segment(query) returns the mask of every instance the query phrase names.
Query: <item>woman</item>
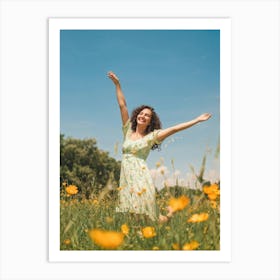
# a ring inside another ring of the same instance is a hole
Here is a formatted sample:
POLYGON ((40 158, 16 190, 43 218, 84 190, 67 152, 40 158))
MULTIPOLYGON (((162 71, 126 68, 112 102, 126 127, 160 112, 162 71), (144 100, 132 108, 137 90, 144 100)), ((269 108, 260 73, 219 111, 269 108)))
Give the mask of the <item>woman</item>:
MULTIPOLYGON (((159 148, 160 143, 169 136, 180 131, 188 128, 200 122, 208 120, 211 116, 207 113, 201 115, 193 120, 170 127, 165 129, 161 129, 161 123, 156 113, 152 107, 145 105, 140 106, 133 111, 130 119, 125 98, 121 88, 120 82, 117 76, 112 72, 108 72, 108 77, 112 80, 116 87, 116 93, 117 99, 120 109, 123 127, 124 140, 123 145, 123 155, 121 169, 119 191, 119 204, 116 210, 118 212, 128 212, 138 214, 145 214, 154 222, 158 216, 160 221, 166 221, 167 217, 157 214, 155 195, 155 188, 153 184, 152 178, 146 163, 147 158, 151 149, 159 148)), ((167 216, 173 215, 171 208, 167 216)))

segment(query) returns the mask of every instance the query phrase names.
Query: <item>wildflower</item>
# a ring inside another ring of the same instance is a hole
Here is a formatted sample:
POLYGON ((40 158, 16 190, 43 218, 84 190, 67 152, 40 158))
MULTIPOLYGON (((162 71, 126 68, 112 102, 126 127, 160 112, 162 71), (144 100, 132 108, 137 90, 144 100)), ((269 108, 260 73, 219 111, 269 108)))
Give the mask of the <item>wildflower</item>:
POLYGON ((218 186, 217 184, 213 184, 209 186, 205 186, 203 187, 203 191, 205 194, 209 194, 218 190, 218 186))
POLYGON ((208 198, 211 200, 216 200, 217 196, 218 198, 219 192, 219 191, 214 193, 208 194, 208 198))
POLYGON ((208 219, 209 215, 208 213, 203 213, 199 214, 195 214, 191 216, 188 220, 188 222, 195 223, 206 221, 208 219))
POLYGON ((159 250, 159 247, 155 246, 151 249, 154 250, 159 250))
POLYGON ((124 235, 128 235, 129 231, 129 227, 125 224, 124 223, 121 227, 121 230, 124 235))
POLYGON ((97 205, 99 203, 97 199, 94 199, 93 202, 94 205, 97 205))
POLYGON ((142 229, 142 233, 145 238, 151 238, 155 236, 156 236, 155 228, 153 227, 146 227, 142 229))
POLYGON ((189 243, 187 243, 183 245, 182 249, 185 250, 194 250, 199 247, 200 244, 196 241, 192 241, 189 243))
POLYGON ((203 187, 203 192, 209 196, 207 197, 211 200, 215 200, 220 194, 220 191, 218 185, 216 184, 211 184, 213 185, 203 187))
POLYGON ((141 188, 143 189, 139 192, 136 193, 140 196, 144 193, 146 192, 146 188, 141 188))
POLYGON ((122 232, 111 231, 107 231, 98 229, 93 229, 88 232, 90 237, 92 241, 101 247, 105 249, 115 249, 121 245, 123 243, 124 235, 122 232))
POLYGON ((73 185, 69 185, 65 190, 66 190, 67 194, 72 195, 74 195, 78 193, 78 189, 77 186, 73 185))
POLYGON ((66 245, 70 245, 71 244, 71 240, 69 239, 65 239, 63 243, 66 245))
POLYGON ((174 212, 182 210, 189 204, 190 200, 188 197, 183 195, 184 196, 182 196, 178 198, 171 198, 169 201, 169 208, 171 212, 174 212))
POLYGON ((161 165, 161 162, 158 161, 156 164, 156 166, 158 169, 161 165))

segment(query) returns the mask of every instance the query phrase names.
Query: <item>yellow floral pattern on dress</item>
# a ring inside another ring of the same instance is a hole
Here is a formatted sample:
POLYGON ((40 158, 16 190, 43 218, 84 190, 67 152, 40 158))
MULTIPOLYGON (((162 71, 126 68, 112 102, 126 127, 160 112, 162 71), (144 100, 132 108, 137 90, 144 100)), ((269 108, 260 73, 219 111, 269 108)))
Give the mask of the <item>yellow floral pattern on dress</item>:
POLYGON ((122 150, 123 155, 121 167, 120 182, 119 186, 123 186, 119 191, 119 201, 118 206, 116 209, 117 212, 127 212, 148 215, 152 220, 156 220, 157 214, 155 195, 155 189, 150 172, 147 166, 146 160, 150 152, 151 148, 155 143, 160 144, 157 140, 157 135, 160 130, 155 130, 142 138, 137 140, 131 140, 131 135, 132 133, 130 120, 129 119, 123 127, 124 140, 122 150))

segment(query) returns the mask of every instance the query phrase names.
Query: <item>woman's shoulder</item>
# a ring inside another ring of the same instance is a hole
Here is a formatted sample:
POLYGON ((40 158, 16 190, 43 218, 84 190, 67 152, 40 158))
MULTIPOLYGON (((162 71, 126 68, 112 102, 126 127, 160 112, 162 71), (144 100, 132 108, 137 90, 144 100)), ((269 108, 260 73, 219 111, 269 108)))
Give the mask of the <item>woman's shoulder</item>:
POLYGON ((124 123, 123 123, 122 127, 124 128, 129 127, 131 127, 131 120, 129 119, 124 123))
POLYGON ((156 141, 157 141, 157 137, 158 133, 162 130, 160 129, 154 129, 153 131, 149 132, 146 136, 149 140, 156 141))

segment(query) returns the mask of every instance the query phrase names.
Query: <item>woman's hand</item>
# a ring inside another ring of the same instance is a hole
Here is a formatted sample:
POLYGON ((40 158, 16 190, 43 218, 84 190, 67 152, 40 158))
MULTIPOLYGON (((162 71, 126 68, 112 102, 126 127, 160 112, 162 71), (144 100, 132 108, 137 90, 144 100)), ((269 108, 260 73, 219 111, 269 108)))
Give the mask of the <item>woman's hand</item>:
POLYGON ((208 120, 212 115, 208 113, 205 113, 201 115, 196 118, 197 121, 200 122, 208 120))
POLYGON ((120 83, 118 77, 111 71, 110 70, 107 74, 108 77, 112 80, 115 85, 119 85, 120 83))
POLYGON ((118 77, 111 71, 110 70, 107 74, 108 77, 112 80, 116 87, 116 93, 117 99, 120 109, 122 120, 123 126, 128 121, 129 117, 125 97, 122 91, 120 83, 118 77))

